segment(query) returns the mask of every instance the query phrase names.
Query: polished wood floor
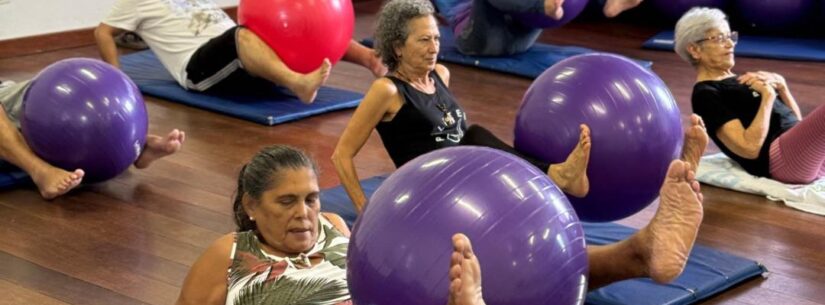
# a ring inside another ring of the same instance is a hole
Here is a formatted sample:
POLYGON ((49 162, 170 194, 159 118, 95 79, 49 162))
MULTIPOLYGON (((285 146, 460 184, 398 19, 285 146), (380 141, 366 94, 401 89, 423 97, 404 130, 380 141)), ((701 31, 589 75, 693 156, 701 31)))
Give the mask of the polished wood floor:
MULTIPOLYGON (((43 201, 33 189, 0 190, 0 304, 173 304, 188 268, 211 241, 232 229, 230 197, 236 185, 235 177, 242 163, 261 147, 273 143, 287 143, 309 150, 322 165, 322 188, 339 184, 328 157, 353 111, 341 111, 273 127, 264 126, 147 97, 152 133, 164 133, 176 127, 186 131, 188 138, 183 151, 144 170, 131 170, 108 182, 85 187, 53 201, 43 201)), ((760 261, 772 271, 768 278, 749 281, 709 300, 703 304, 825 304, 825 218, 801 212, 760 197, 704 186, 705 216, 698 243, 760 261)), ((578 45, 654 61, 654 70, 665 80, 674 94, 685 117, 690 111, 689 96, 694 78, 693 70, 673 53, 642 50, 638 45, 658 29, 643 26, 592 21, 545 32, 542 41, 578 45)), ((454 65, 448 65, 452 72, 452 88, 474 123, 484 124, 505 140, 511 140, 516 109, 531 80, 454 65)), ((736 71, 769 70, 784 74, 806 114, 825 100, 825 64, 817 63, 738 58, 736 71)), ((98 57, 93 45, 44 53, 0 59, 0 79, 24 80, 55 60, 71 57, 98 57)), ((372 136, 356 162, 361 178, 390 172, 394 169, 376 134, 372 136)), ((373 78, 367 71, 347 63, 336 66, 329 81, 329 85, 365 92, 373 78)), ((373 28, 376 1, 357 2, 357 38, 367 37, 373 28)), ((655 204, 622 223, 638 227, 644 225, 656 209, 655 204)))

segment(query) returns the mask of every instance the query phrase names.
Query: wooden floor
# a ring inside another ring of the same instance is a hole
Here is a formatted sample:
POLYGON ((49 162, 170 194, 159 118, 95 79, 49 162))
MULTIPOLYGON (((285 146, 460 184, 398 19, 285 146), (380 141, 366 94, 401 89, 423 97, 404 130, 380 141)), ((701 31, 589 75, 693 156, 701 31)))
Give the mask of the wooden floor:
MULTIPOLYGON (((273 127, 264 126, 147 97, 152 133, 164 133, 176 127, 188 132, 185 149, 145 170, 132 169, 110 182, 85 187, 53 201, 43 201, 33 189, 0 190, 0 297, 0 304, 173 304, 189 266, 213 239, 233 230, 230 199, 240 165, 261 147, 273 143, 286 143, 310 150, 322 167, 321 187, 331 187, 340 183, 328 158, 353 111, 341 111, 273 127)), ((752 280, 717 296, 703 304, 825 304, 825 217, 807 214, 758 197, 705 186, 705 220, 700 231, 698 243, 760 261, 772 271, 769 278, 752 280)), ((665 80, 676 97, 684 117, 690 113, 689 98, 695 72, 673 53, 641 50, 640 43, 656 32, 656 28, 596 21, 571 25, 544 33, 542 41, 578 45, 654 61, 654 70, 665 80)), ((522 95, 531 82, 527 79, 448 64, 452 72, 451 87, 474 123, 483 124, 507 141, 512 140, 513 120, 522 95)), ((805 114, 825 100, 825 64, 738 58, 736 71, 769 70, 785 75, 805 114)), ((98 57, 93 45, 40 54, 0 59, 0 79, 20 80, 31 77, 50 62, 69 57, 98 57)), ((375 134, 355 161, 362 178, 392 172, 394 167, 375 134)), ((334 68, 329 85, 365 92, 372 79, 367 70, 348 64, 340 64, 334 68)), ((367 37, 372 30, 377 2, 357 2, 357 38, 367 37)), ((646 223, 655 210, 656 204, 621 222, 638 228, 646 223)))

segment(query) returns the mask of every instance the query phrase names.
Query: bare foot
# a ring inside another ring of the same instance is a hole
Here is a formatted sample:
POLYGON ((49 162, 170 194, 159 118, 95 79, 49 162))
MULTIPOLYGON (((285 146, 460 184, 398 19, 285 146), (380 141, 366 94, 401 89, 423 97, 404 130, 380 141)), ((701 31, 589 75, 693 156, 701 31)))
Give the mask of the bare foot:
POLYGON ((681 159, 690 165, 689 169, 695 173, 702 156, 708 143, 708 135, 703 121, 700 116, 693 114, 690 119, 692 125, 685 130, 684 142, 681 159))
POLYGON ((610 18, 614 17, 618 15, 624 11, 635 7, 639 5, 643 0, 607 0, 607 2, 604 6, 603 12, 605 16, 610 18))
POLYGON ((448 305, 485 305, 482 295, 481 276, 480 266, 477 257, 474 255, 470 241, 464 234, 455 234, 452 238, 454 249, 451 260, 451 266, 449 271, 450 281, 449 295, 448 305))
POLYGON ((330 74, 331 66, 329 59, 324 59, 321 67, 307 74, 301 75, 297 83, 290 88, 302 102, 309 104, 313 102, 319 89, 326 81, 330 74))
POLYGON ((670 165, 668 172, 660 192, 660 200, 659 207, 653 219, 637 236, 634 247, 646 265, 648 275, 654 280, 660 283, 670 282, 680 275, 684 268, 693 245, 703 217, 702 197, 699 184, 695 179, 695 175, 686 162, 679 160, 674 160, 670 165))
POLYGON ((148 167, 153 162, 163 157, 173 154, 179 150, 185 140, 185 132, 174 129, 169 134, 164 137, 162 137, 155 135, 147 135, 145 148, 134 164, 135 167, 141 169, 148 167))
POLYGON ((563 163, 551 165, 548 171, 548 176, 566 193, 579 198, 586 196, 589 191, 589 181, 587 175, 587 167, 589 162, 591 146, 591 140, 589 126, 582 124, 580 127, 580 138, 578 143, 574 149, 563 163))
POLYGON ((40 193, 43 198, 48 200, 53 199, 68 192, 72 189, 76 187, 81 183, 82 179, 85 174, 83 170, 77 168, 74 172, 69 172, 53 166, 47 165, 47 167, 41 170, 36 173, 32 174, 32 179, 38 188, 40 193))
POLYGON ((564 13, 563 8, 563 4, 564 0, 544 0, 544 6, 545 14, 555 20, 559 20, 562 19, 564 13))

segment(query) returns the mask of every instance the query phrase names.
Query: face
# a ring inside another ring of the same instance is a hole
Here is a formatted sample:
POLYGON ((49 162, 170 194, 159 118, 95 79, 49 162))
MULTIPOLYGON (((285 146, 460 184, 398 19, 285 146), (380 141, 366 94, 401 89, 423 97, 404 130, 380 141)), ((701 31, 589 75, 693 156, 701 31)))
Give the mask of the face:
POLYGON ((265 244, 265 249, 276 255, 292 255, 311 250, 318 238, 318 216, 320 212, 319 189, 315 172, 310 168, 284 170, 278 180, 279 184, 264 192, 259 200, 244 198, 244 206, 248 215, 254 218, 265 244))
POLYGON ((429 72, 435 68, 437 57, 439 50, 439 43, 440 35, 435 18, 431 16, 422 16, 409 21, 408 26, 408 36, 403 45, 395 49, 402 66, 408 66, 415 69, 427 69, 429 72))
POLYGON ((725 26, 707 31, 705 37, 701 40, 691 45, 691 55, 698 59, 699 65, 708 68, 727 70, 731 69, 734 65, 734 48, 736 43, 734 40, 737 34, 732 34, 729 26, 725 26))

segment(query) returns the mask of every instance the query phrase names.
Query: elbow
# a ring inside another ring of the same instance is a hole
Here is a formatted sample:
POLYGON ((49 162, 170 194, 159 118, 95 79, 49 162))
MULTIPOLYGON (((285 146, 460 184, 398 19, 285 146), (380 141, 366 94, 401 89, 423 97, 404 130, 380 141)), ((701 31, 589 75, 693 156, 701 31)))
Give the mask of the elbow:
POLYGON ((107 37, 111 39, 112 35, 111 31, 107 29, 105 25, 101 23, 101 24, 96 27, 93 33, 95 40, 98 45, 100 45, 105 41, 107 37))
POLYGON ((331 160, 334 166, 339 169, 342 168, 343 165, 346 160, 351 160, 351 157, 352 158, 350 154, 345 154, 340 148, 336 148, 333 152, 331 158, 331 160))
POLYGON ((99 24, 95 29, 94 32, 93 32, 96 39, 96 40, 100 40, 101 37, 105 34, 106 34, 105 31, 103 24, 99 24))
POLYGON ((742 157, 746 159, 754 160, 758 158, 760 154, 761 150, 761 145, 749 145, 742 150, 742 157))

